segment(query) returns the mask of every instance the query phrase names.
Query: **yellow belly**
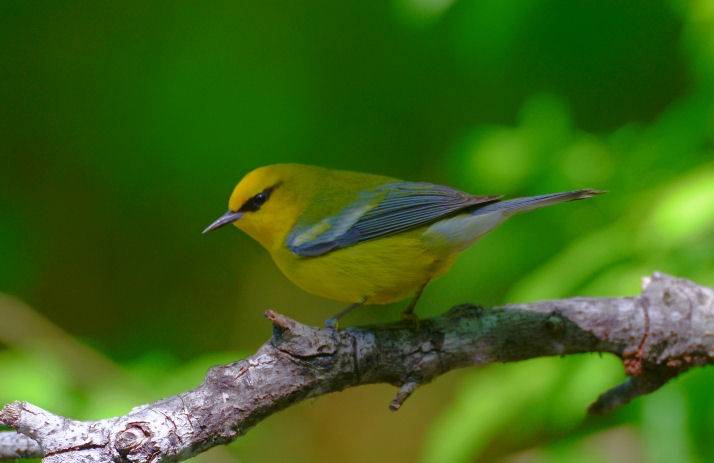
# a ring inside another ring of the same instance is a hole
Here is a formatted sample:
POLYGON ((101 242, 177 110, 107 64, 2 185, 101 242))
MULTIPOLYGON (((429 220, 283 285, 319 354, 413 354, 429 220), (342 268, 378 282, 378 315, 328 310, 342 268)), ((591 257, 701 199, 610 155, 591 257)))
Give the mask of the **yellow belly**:
POLYGON ((401 300, 411 296, 423 284, 447 271, 457 254, 440 247, 429 246, 423 235, 423 229, 418 229, 413 231, 361 243, 357 245, 339 249, 318 257, 300 257, 292 254, 285 246, 271 253, 274 260, 283 273, 298 286, 308 292, 339 301, 350 302, 363 301, 373 304, 382 304, 401 300))

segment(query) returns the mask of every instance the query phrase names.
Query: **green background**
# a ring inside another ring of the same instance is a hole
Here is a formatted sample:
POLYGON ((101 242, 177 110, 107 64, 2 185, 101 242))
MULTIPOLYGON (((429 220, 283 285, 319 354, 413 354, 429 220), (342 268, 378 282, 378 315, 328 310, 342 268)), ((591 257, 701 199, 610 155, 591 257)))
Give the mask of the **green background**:
MULTIPOLYGON (((658 270, 714 286, 714 7, 713 1, 433 0, 272 2, 1 1, 0 19, 0 291, 27 302, 0 297, 0 402, 22 399, 80 420, 126 413, 132 406, 196 386, 209 366, 234 360, 254 351, 272 332, 262 313, 272 308, 315 326, 344 306, 304 293, 288 283, 259 245, 232 227, 203 236, 199 232, 226 210, 228 195, 241 176, 257 166, 289 160, 449 185, 475 194, 531 195, 589 187, 611 191, 606 196, 515 217, 462 255, 450 273, 428 287, 416 311, 428 317, 464 301, 487 305, 580 295, 617 296, 637 294, 641 277, 658 270)), ((585 408, 598 394, 626 378, 616 358, 586 355, 455 371, 420 389, 396 415, 386 408, 396 390, 384 385, 357 388, 304 403, 271 417, 229 447, 210 450, 196 462, 471 462, 629 462, 714 461, 714 374, 700 368, 605 418, 585 418, 585 408)), ((345 325, 397 320, 404 303, 364 308, 343 321, 345 325)))

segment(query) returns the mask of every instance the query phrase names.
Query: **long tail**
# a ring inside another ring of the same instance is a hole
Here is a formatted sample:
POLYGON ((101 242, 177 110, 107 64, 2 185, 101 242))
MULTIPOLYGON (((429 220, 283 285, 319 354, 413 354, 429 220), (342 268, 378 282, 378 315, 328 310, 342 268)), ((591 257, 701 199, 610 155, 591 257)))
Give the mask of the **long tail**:
POLYGON ((479 214, 496 211, 508 212, 512 214, 523 212, 569 201, 584 199, 599 195, 606 193, 606 191, 601 191, 590 189, 583 189, 574 191, 549 194, 515 199, 496 202, 488 204, 473 211, 473 214, 479 214))

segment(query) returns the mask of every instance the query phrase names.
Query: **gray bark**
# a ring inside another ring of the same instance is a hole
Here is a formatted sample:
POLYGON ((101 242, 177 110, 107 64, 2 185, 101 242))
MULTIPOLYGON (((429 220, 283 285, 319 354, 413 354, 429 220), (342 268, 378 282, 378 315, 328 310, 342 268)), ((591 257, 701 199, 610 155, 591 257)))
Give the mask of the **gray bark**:
POLYGON ((17 431, 0 433, 0 459, 43 456, 43 462, 180 462, 213 446, 229 443, 271 414, 307 398, 364 384, 384 382, 400 387, 389 408, 396 411, 417 387, 454 368, 546 356, 603 351, 620 357, 630 380, 601 395, 589 408, 589 413, 605 413, 662 386, 669 380, 693 366, 711 363, 714 358, 714 290, 689 281, 657 273, 643 281, 643 293, 636 297, 616 298, 573 298, 484 309, 471 305, 456 306, 441 316, 425 320, 334 331, 309 327, 270 310, 265 315, 274 325, 274 335, 255 354, 239 362, 211 368, 201 385, 187 392, 135 408, 124 416, 89 422, 76 421, 55 415, 23 401, 6 405, 0 413, 0 421, 17 431))

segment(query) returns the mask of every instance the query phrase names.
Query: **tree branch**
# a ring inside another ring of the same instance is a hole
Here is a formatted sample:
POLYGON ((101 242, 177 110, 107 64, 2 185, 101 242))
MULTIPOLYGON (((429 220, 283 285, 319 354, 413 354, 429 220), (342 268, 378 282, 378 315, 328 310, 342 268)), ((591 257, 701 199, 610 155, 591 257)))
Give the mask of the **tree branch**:
POLYGON ((403 322, 379 326, 348 328, 337 332, 309 327, 269 310, 265 315, 274 325, 274 335, 255 354, 239 362, 211 368, 200 386, 187 392, 133 409, 128 415, 92 422, 73 421, 53 414, 25 402, 8 403, 0 413, 0 421, 18 431, 0 433, 0 459, 17 458, 44 455, 43 462, 179 462, 213 446, 233 441, 267 416, 307 398, 364 384, 387 382, 400 388, 389 408, 396 411, 417 387, 450 370, 465 366, 514 361, 536 357, 589 352, 608 352, 621 357, 630 380, 601 395, 588 411, 602 414, 656 389, 691 366, 711 363, 714 356, 714 290, 685 280, 657 273, 644 280, 641 296, 622 298, 575 298, 511 305, 486 310, 472 305, 457 306, 440 316, 416 324, 403 322))

